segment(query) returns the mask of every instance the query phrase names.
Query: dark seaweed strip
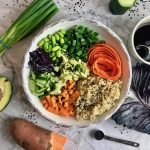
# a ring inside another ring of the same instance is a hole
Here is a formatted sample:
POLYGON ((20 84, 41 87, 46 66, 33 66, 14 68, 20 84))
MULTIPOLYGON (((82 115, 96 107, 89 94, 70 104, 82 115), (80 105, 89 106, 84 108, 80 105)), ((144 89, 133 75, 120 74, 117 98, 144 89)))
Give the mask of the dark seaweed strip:
POLYGON ((132 98, 133 102, 127 103, 122 105, 118 111, 112 116, 112 120, 113 118, 116 122, 118 124, 126 126, 128 128, 132 129, 145 133, 150 134, 150 111, 139 102, 135 102, 132 98), (127 109, 128 107, 128 111, 127 109))
POLYGON ((150 85, 150 66, 146 65, 147 64, 137 63, 136 66, 133 67, 133 75, 131 87, 133 91, 134 91, 138 98, 144 106, 150 109, 150 104, 149 106, 150 100, 150 87, 149 89, 150 85))
POLYGON ((141 123, 141 125, 140 123, 138 127, 139 131, 142 131, 145 127, 148 123, 149 124, 150 117, 146 117, 148 118, 144 118, 144 119, 141 123))

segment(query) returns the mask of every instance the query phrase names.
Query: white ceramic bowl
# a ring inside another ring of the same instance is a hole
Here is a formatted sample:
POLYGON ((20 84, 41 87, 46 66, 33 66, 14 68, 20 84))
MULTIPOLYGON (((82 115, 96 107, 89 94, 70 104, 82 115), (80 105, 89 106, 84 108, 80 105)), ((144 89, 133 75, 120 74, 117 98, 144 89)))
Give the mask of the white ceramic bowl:
POLYGON ((34 108, 42 115, 49 120, 55 123, 63 126, 72 127, 85 127, 103 121, 107 119, 113 114, 114 114, 124 101, 129 89, 131 81, 131 63, 129 55, 123 43, 119 37, 110 29, 104 25, 98 22, 89 21, 81 19, 77 20, 63 20, 56 24, 51 25, 47 27, 35 37, 28 49, 26 54, 24 58, 24 61, 22 73, 23 83, 23 87, 28 99, 34 108), (70 117, 71 118, 67 118, 60 116, 58 116, 54 114, 49 112, 43 107, 38 98, 31 93, 28 86, 28 81, 30 69, 28 64, 29 60, 29 53, 37 48, 37 44, 41 39, 45 37, 49 34, 52 34, 62 28, 67 29, 74 26, 75 25, 83 25, 88 27, 94 30, 99 33, 99 37, 102 39, 105 39, 108 44, 112 46, 116 50, 120 57, 122 62, 122 76, 121 78, 123 82, 123 86, 120 99, 117 101, 115 106, 110 110, 106 112, 95 120, 91 121, 78 121, 74 118, 70 117))
MULTIPOLYGON (((128 42, 129 50, 134 57, 139 61, 144 63, 150 65, 150 62, 146 61, 140 57, 135 48, 134 41, 134 36, 136 31, 141 27, 145 25, 150 25, 150 16, 148 16, 142 19, 142 20, 138 22, 136 26, 134 28, 132 32, 128 42)), ((148 32, 147 34, 149 34, 148 32)))

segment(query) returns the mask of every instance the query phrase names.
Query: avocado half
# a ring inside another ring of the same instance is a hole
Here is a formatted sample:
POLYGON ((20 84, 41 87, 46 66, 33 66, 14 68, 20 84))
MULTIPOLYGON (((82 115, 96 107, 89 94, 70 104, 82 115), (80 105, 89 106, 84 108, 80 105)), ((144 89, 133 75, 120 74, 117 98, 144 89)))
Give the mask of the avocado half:
POLYGON ((0 76, 0 112, 5 109, 9 102, 11 98, 13 92, 12 91, 12 85, 11 81, 7 78, 2 76, 0 76))

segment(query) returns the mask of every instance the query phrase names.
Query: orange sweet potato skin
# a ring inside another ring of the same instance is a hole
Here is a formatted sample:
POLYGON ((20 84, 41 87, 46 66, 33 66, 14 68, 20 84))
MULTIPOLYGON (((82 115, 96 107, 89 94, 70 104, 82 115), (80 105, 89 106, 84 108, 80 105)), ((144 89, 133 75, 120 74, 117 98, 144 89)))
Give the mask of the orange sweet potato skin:
POLYGON ((10 127, 10 131, 12 135, 18 144, 24 148, 26 150, 50 150, 51 145, 50 143, 51 131, 41 128, 37 126, 32 123, 22 119, 15 119, 11 121, 10 127))

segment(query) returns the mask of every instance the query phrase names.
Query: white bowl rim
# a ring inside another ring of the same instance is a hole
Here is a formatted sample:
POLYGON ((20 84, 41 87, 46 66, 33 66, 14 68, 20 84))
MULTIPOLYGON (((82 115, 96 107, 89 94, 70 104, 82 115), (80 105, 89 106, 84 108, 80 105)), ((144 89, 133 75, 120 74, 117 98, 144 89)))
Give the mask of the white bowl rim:
POLYGON ((25 61, 25 59, 33 42, 36 38, 37 37, 43 33, 46 29, 54 26, 58 23, 70 21, 74 21, 78 22, 86 21, 90 23, 96 24, 97 26, 101 26, 105 28, 110 34, 112 34, 115 39, 116 37, 118 41, 122 47, 126 56, 128 61, 129 71, 129 77, 127 87, 127 89, 124 95, 120 101, 118 103, 118 107, 116 107, 116 109, 111 111, 105 118, 101 119, 101 122, 105 121, 106 120, 116 112, 120 107, 123 103, 128 92, 129 91, 132 78, 132 69, 131 60, 128 52, 123 42, 119 36, 111 29, 105 25, 98 21, 81 18, 79 19, 75 19, 69 18, 71 19, 63 19, 50 24, 47 26, 36 35, 32 40, 30 44, 27 49, 26 54, 25 52, 22 68, 22 83, 24 91, 27 97, 28 102, 29 101, 33 108, 35 108, 37 112, 44 117, 44 118, 53 123, 59 125, 63 127, 70 128, 84 128, 89 127, 95 125, 100 122, 99 120, 97 120, 86 125, 67 125, 64 123, 59 123, 49 118, 45 115, 38 109, 36 107, 33 103, 30 102, 30 97, 26 91, 26 89, 23 78, 23 73, 25 61))
POLYGON ((149 21, 146 22, 148 23, 149 22, 150 23, 150 15, 145 17, 137 23, 132 32, 131 37, 131 42, 132 50, 138 59, 142 62, 146 64, 150 65, 150 62, 146 61, 142 58, 140 57, 135 48, 134 43, 134 37, 135 33, 140 26, 140 24, 141 26, 143 22, 149 19, 149 21))

